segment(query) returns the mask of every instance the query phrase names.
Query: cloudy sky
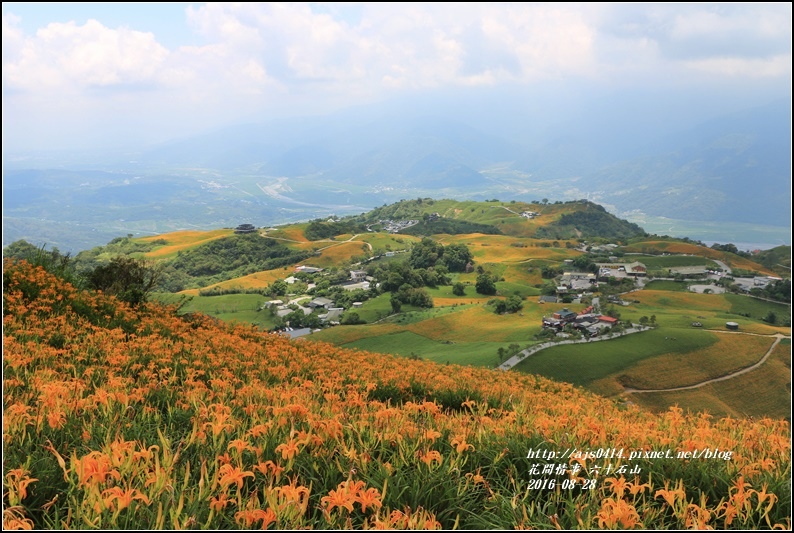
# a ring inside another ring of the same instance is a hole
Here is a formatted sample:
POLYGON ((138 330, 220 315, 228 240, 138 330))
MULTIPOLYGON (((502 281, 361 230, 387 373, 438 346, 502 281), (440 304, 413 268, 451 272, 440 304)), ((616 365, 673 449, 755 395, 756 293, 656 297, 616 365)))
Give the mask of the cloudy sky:
POLYGON ((181 3, 4 3, 3 8, 3 150, 113 146, 123 143, 152 143, 237 123, 332 112, 350 106, 457 91, 544 87, 573 87, 620 93, 654 88, 684 95, 691 92, 733 95, 730 105, 748 106, 791 95, 791 3, 743 4, 565 4, 506 3, 502 4, 260 3, 193 4, 181 3))

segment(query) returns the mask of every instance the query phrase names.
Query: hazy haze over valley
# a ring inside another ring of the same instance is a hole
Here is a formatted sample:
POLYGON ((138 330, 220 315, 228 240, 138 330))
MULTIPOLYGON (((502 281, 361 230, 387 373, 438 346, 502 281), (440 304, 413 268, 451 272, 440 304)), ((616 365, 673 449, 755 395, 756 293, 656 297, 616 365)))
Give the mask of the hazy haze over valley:
POLYGON ((535 200, 590 199, 652 231, 721 242, 791 244, 791 4, 458 4, 79 4, 9 3, 3 3, 3 245, 20 238, 76 251, 127 233, 146 234, 185 228, 207 229, 247 222, 262 225, 361 211, 399 199, 419 196, 535 200))

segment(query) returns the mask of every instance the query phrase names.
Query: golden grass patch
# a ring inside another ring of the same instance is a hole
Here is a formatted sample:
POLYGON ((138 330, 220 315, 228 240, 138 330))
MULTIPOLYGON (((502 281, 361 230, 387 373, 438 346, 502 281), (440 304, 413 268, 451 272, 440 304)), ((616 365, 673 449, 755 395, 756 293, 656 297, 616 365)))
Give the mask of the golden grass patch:
POLYGON ((287 270, 282 269, 278 269, 258 272, 214 284, 205 288, 221 288, 223 289, 238 288, 246 289, 251 288, 265 288, 273 282, 279 279, 283 279, 290 276, 294 271, 289 266, 287 270))
POLYGON ((529 267, 524 264, 518 264, 514 265, 508 265, 505 271, 504 276, 507 281, 523 284, 529 286, 533 286, 537 284, 542 284, 544 280, 542 278, 539 269, 533 269, 532 273, 529 272, 529 267))
POLYGON ((303 232, 305 225, 294 225, 272 230, 267 232, 267 236, 275 238, 287 239, 302 242, 309 242, 303 232))
POLYGON ((705 348, 685 353, 670 353, 643 360, 622 372, 624 384, 629 387, 643 389, 671 388, 694 385, 710 379, 724 376, 750 366, 758 362, 773 343, 774 338, 750 335, 719 334, 717 342, 705 348))
POLYGON ((707 411, 716 416, 729 416, 741 418, 751 416, 760 418, 767 417, 782 419, 791 417, 790 399, 791 377, 791 345, 780 343, 774 350, 772 354, 762 366, 757 369, 728 380, 714 383, 697 389, 660 393, 635 394, 627 395, 627 399, 651 411, 660 412, 668 411, 669 405, 676 404, 685 410, 698 411, 707 411))
POLYGON ((512 262, 522 262, 534 259, 550 259, 560 261, 578 256, 582 253, 572 249, 543 247, 537 245, 542 241, 509 235, 490 235, 475 233, 473 234, 447 235, 439 236, 439 242, 445 245, 460 243, 467 245, 474 256, 476 261, 480 263, 485 262, 497 263, 512 262))
POLYGON ((337 244, 333 244, 326 248, 320 250, 320 256, 307 259, 303 262, 307 265, 323 268, 327 268, 332 266, 336 266, 347 261, 356 256, 360 256, 366 254, 368 250, 364 243, 356 241, 350 241, 337 244))
POLYGON ((408 325, 405 329, 434 340, 473 341, 503 341, 513 333, 527 330, 530 324, 526 318, 518 315, 498 315, 479 305, 462 311, 444 315, 408 325))
POLYGON ((178 252, 221 238, 234 234, 232 229, 221 229, 209 231, 180 231, 154 236, 144 237, 136 240, 143 242, 149 242, 161 239, 166 240, 168 244, 162 246, 152 251, 145 253, 145 257, 152 258, 162 258, 174 255, 178 252))

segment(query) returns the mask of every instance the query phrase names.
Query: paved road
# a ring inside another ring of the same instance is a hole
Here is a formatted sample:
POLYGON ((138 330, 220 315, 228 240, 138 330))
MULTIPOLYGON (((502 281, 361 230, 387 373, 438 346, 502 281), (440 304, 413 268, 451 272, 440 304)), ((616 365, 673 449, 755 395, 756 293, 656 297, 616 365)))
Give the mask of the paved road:
POLYGON ((647 330, 652 328, 635 324, 633 327, 627 329, 620 333, 613 336, 606 335, 594 338, 590 338, 578 340, 568 340, 553 342, 548 342, 533 346, 524 350, 513 356, 496 368, 502 370, 508 370, 529 356, 534 354, 546 348, 562 345, 573 344, 584 344, 588 343, 608 340, 622 336, 647 330))
POLYGON ((727 274, 731 274, 732 272, 731 268, 725 263, 719 260, 713 259, 712 260, 720 266, 727 274))
POLYGON ((695 389, 717 382, 731 379, 754 370, 761 366, 765 362, 782 339, 790 337, 779 333, 774 335, 775 339, 773 343, 761 359, 756 363, 748 367, 726 375, 701 382, 695 385, 671 388, 663 389, 643 389, 641 390, 629 388, 625 388, 624 392, 627 394, 638 393, 643 393, 666 392, 695 389))

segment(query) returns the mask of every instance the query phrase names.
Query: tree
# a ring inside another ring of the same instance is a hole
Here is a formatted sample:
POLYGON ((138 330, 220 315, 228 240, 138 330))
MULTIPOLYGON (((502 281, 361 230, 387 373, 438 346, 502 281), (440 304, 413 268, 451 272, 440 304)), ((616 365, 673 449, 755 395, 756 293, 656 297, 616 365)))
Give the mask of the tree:
POLYGON ((135 306, 145 303, 152 291, 159 281, 161 269, 143 259, 137 259, 126 256, 117 256, 107 264, 98 266, 92 271, 88 273, 87 278, 90 287, 118 297, 118 298, 135 306))
POLYGON ((465 294, 465 286, 462 282, 458 282, 453 285, 452 290, 453 294, 457 296, 464 296, 465 294))
POLYGON ((354 312, 344 314, 346 315, 341 319, 340 323, 344 325, 353 325, 365 323, 360 317, 358 313, 354 312))
POLYGON ((393 295, 390 300, 390 302, 392 309, 393 313, 399 313, 401 309, 401 302, 399 298, 395 295, 393 295))
POLYGON ((777 318, 776 313, 772 312, 774 311, 769 311, 764 320, 766 322, 773 325, 777 323, 777 318))
POLYGON ((561 273, 558 268, 551 266, 543 266, 541 269, 541 277, 545 279, 552 279, 561 273))
POLYGON ((485 295, 496 295, 497 289, 493 279, 490 275, 486 274, 480 274, 477 278, 475 286, 475 289, 477 293, 485 295))
POLYGON ((517 295, 513 295, 508 298, 505 303, 506 305, 506 312, 511 313, 515 313, 522 309, 523 305, 522 298, 517 295))
POLYGON ((491 301, 494 305, 494 312, 497 314, 504 314, 507 310, 507 306, 505 301, 500 299, 495 299, 491 301))
POLYGON ((275 280, 268 288, 269 292, 271 296, 282 296, 287 294, 288 285, 285 281, 281 280, 275 280))
POLYGON ((473 261, 473 255, 467 246, 462 243, 454 243, 443 248, 443 261, 450 272, 463 272, 467 264, 468 263, 473 261))
POLYGON ((444 246, 441 244, 429 238, 426 237, 412 247, 408 262, 413 268, 425 268, 435 266, 436 262, 444 255, 444 246))

